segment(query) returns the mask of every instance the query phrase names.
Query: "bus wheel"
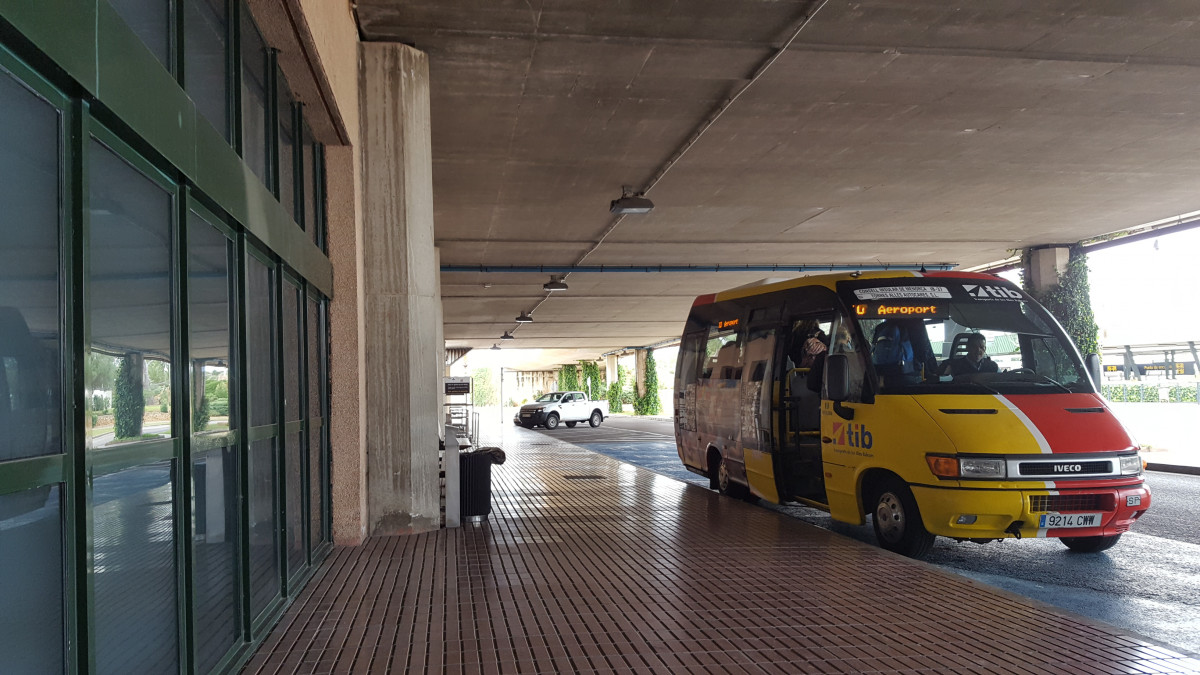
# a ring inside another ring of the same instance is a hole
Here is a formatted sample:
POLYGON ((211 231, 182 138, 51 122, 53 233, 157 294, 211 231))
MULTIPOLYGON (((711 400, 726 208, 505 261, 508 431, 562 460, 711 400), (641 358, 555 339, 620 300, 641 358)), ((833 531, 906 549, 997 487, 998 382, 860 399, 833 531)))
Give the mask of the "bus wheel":
POLYGON ((880 547, 911 558, 921 559, 931 550, 936 536, 931 534, 924 527, 915 499, 907 485, 895 478, 882 484, 874 499, 873 526, 880 547))
POLYGON ((744 485, 734 482, 729 475, 728 466, 724 459, 725 458, 721 458, 717 470, 717 476, 718 490, 721 494, 740 499, 744 499, 749 495, 749 491, 744 485))
POLYGON ((1064 537, 1060 539, 1063 544, 1067 546, 1070 550, 1083 553, 1093 553, 1106 550, 1114 546, 1121 539, 1121 534, 1107 536, 1073 537, 1064 537))

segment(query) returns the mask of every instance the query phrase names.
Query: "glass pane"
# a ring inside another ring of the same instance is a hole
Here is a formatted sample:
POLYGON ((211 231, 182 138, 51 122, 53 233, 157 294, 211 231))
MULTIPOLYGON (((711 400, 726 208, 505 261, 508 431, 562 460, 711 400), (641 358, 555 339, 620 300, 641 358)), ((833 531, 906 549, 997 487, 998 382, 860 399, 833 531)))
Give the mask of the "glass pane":
POLYGON ((227 66, 227 19, 224 0, 186 0, 185 5, 185 71, 186 89, 201 115, 229 141, 230 137, 227 66))
POLYGON ((247 355, 249 395, 249 421, 251 427, 273 424, 277 421, 276 404, 276 389, 274 364, 275 326, 273 319, 274 304, 272 300, 274 281, 274 271, 254 257, 249 255, 247 263, 247 343, 249 351, 247 355))
POLYGON ((61 452, 60 380, 59 227, 60 117, 58 111, 28 91, 0 70, 0 214, 0 330, 0 461, 61 452))
POLYGON ((153 54, 166 68, 170 69, 171 19, 171 0, 109 0, 110 4, 153 54))
POLYGON ((192 522, 194 535, 195 649, 198 672, 209 672, 237 641, 239 609, 237 527, 238 518, 237 453, 225 440, 228 430, 237 426, 231 411, 235 387, 231 387, 233 318, 231 301, 232 285, 230 266, 233 242, 194 212, 189 212, 188 263, 191 368, 193 386, 193 489, 192 522))
POLYGON ((276 486, 275 475, 275 459, 276 445, 274 437, 253 442, 250 447, 249 468, 250 492, 249 499, 250 521, 250 545, 249 554, 252 615, 256 616, 275 598, 280 594, 279 546, 277 534, 279 527, 275 505, 276 486))
MULTIPOLYGON (((276 477, 278 447, 274 437, 253 442, 250 447, 249 475, 251 608, 255 616, 280 594, 279 543, 278 535, 281 525, 275 505, 278 492, 276 477)), ((250 426, 270 425, 277 422, 274 356, 276 329, 273 319, 274 304, 272 300, 275 278, 273 270, 251 255, 247 262, 247 351, 246 358, 249 394, 250 426)))
POLYGON ((320 365, 320 339, 322 329, 319 320, 319 303, 311 298, 307 301, 308 375, 308 413, 309 498, 309 518, 310 546, 314 548, 323 539, 322 516, 322 497, 324 481, 324 470, 321 451, 323 434, 321 417, 322 375, 320 365))
POLYGON ((309 126, 305 122, 302 126, 301 144, 302 148, 302 169, 303 225, 315 244, 317 244, 315 223, 316 217, 315 162, 314 143, 309 126))
POLYGON ((271 185, 268 170, 270 154, 267 139, 268 122, 267 115, 267 54, 264 42, 243 4, 241 15, 242 79, 242 105, 243 159, 252 170, 267 186, 271 185))
POLYGON ((288 567, 289 575, 294 574, 306 564, 306 551, 304 546, 303 531, 305 523, 303 503, 302 478, 302 463, 304 456, 302 452, 302 433, 297 432, 286 435, 286 497, 288 567))
POLYGON ((303 317, 299 312, 301 290, 291 282, 286 282, 283 291, 283 352, 285 421, 299 421, 302 417, 300 373, 304 366, 300 349, 301 321, 303 317))
POLYGON ((171 398, 170 375, 171 350, 170 313, 171 304, 170 267, 172 196, 94 140, 89 150, 90 228, 86 247, 89 258, 87 295, 91 337, 86 365, 86 385, 92 431, 88 442, 93 450, 150 437, 172 436, 169 408, 171 398))
POLYGON ((92 543, 94 554, 94 623, 96 673, 165 673, 178 671, 176 558, 173 524, 173 461, 167 460, 95 478, 93 486, 93 522, 92 543))
POLYGON ((0 652, 5 673, 61 673, 65 671, 64 655, 66 651, 63 609, 63 541, 60 486, 53 485, 0 496, 0 608, 0 652))
POLYGON ((293 123, 294 101, 282 74, 277 71, 278 140, 279 144, 279 200, 289 215, 296 221, 295 196, 295 168, 294 164, 296 160, 294 127, 293 123))
POLYGON ((193 455, 193 508, 192 517, 194 537, 195 641, 197 672, 209 672, 238 640, 239 602, 237 567, 237 494, 237 462, 235 448, 220 447, 193 455))

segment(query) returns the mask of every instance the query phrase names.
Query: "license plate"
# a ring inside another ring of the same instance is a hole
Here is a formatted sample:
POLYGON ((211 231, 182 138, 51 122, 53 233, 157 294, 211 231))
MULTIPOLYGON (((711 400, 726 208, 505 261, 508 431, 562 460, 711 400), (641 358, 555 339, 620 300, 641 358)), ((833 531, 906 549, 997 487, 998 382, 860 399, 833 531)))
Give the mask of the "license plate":
POLYGON ((532 415, 532 413, 527 412, 524 412, 520 413, 521 418, 522 417, 531 417, 532 415))
POLYGON ((1048 513, 1040 516, 1039 527, 1044 529, 1098 527, 1102 524, 1102 513, 1067 514, 1048 513))

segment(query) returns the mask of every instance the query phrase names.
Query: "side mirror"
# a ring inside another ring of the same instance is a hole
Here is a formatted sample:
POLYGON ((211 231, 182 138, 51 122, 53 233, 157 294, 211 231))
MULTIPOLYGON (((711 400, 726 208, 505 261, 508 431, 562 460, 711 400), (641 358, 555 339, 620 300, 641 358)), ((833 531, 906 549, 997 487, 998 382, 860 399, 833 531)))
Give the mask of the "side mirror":
POLYGON ((843 354, 831 354, 825 360, 825 385, 827 399, 837 402, 848 400, 850 394, 849 385, 849 366, 847 356, 843 354))
POLYGON ((1091 378, 1096 389, 1100 391, 1102 384, 1101 365, 1099 355, 1092 353, 1085 356, 1085 366, 1087 371, 1091 378))

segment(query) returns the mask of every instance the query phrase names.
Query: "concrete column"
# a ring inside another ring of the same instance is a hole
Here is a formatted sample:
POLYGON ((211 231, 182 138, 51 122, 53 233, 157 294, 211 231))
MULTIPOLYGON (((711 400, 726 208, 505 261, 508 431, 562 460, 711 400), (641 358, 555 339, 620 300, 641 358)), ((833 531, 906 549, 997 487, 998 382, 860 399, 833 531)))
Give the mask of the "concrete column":
POLYGON ((1031 289, 1037 292, 1042 292, 1058 284, 1060 275, 1067 267, 1069 260, 1069 247, 1061 246, 1034 249, 1030 250, 1029 263, 1025 273, 1031 289))
POLYGON ((640 398, 646 396, 646 381, 647 359, 650 351, 646 349, 639 349, 635 351, 636 359, 635 363, 636 377, 636 386, 637 396, 640 398))
POLYGON ((611 354, 606 357, 606 382, 608 387, 617 382, 618 374, 618 356, 614 354, 611 354))
POLYGON ((441 304, 433 227, 428 64, 426 55, 402 44, 360 43, 360 105, 363 201, 361 268, 365 394, 363 402, 367 460, 367 527, 372 536, 423 531, 440 528, 439 436, 442 423, 439 394, 442 370, 438 356, 443 348, 438 331, 441 304))
POLYGON ((362 363, 362 299, 358 273, 361 262, 361 237, 360 152, 358 146, 326 146, 326 189, 328 248, 333 270, 334 297, 330 305, 330 420, 332 524, 334 542, 339 545, 358 545, 366 535, 366 463, 365 448, 362 363))

